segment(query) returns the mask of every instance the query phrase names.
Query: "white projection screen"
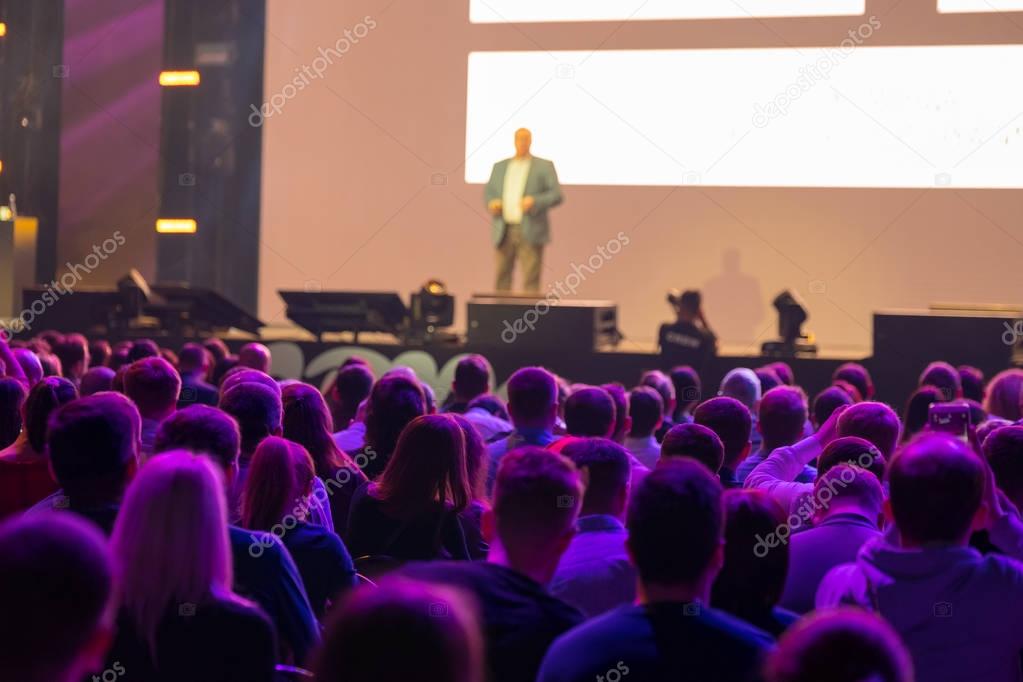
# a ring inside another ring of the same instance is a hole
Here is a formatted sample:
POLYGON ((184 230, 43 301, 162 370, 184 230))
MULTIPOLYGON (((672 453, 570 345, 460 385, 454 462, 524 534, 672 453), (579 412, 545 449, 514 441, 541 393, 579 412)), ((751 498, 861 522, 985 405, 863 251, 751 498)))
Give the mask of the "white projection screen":
POLYGON ((494 255, 482 192, 493 163, 512 154, 512 132, 523 125, 533 131, 535 154, 555 161, 566 201, 551 212, 553 240, 544 253, 543 281, 557 283, 621 233, 630 243, 580 284, 573 297, 617 300, 624 350, 652 350, 658 324, 671 316, 663 293, 677 287, 702 289, 708 318, 728 352, 755 353, 778 329, 770 301, 785 288, 802 294, 809 313, 807 326, 824 352, 870 353, 872 311, 944 303, 1014 303, 1023 289, 1023 91, 1013 78, 1023 71, 1023 36, 1009 16, 982 9, 1019 0, 851 1, 596 0, 564 2, 509 0, 306 1, 298 13, 290 0, 268 0, 265 97, 282 105, 261 123, 263 146, 259 316, 275 325, 287 324, 277 289, 415 291, 430 277, 440 278, 456 297, 456 327, 464 328, 464 305, 470 294, 493 289, 494 255), (359 38, 300 88, 288 87, 347 34, 359 38), (969 11, 969 20, 950 19, 946 13, 969 11))
POLYGON ((722 18, 825 16, 858 15, 864 12, 864 0, 470 0, 470 20, 475 23, 612 21, 631 21, 722 18))

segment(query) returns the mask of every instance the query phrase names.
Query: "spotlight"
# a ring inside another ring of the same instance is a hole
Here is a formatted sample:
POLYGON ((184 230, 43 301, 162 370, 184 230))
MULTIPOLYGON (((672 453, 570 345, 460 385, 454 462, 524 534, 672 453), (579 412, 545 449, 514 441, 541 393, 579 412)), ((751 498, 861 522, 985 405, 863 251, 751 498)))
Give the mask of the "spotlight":
POLYGON ((798 295, 786 289, 774 298, 773 305, 778 313, 778 331, 780 340, 765 342, 762 346, 762 354, 775 356, 792 357, 799 355, 817 355, 817 346, 813 344, 812 334, 803 334, 802 327, 808 318, 805 307, 798 295))
POLYGON ((453 326, 455 298, 448 293, 445 284, 437 279, 431 279, 422 285, 420 291, 411 295, 411 325, 410 336, 423 341, 431 341, 437 339, 450 340, 454 336, 438 331, 443 328, 453 326))
POLYGON ((3 22, 0 22, 0 37, 2 37, 6 36, 7 32, 7 24, 3 22))

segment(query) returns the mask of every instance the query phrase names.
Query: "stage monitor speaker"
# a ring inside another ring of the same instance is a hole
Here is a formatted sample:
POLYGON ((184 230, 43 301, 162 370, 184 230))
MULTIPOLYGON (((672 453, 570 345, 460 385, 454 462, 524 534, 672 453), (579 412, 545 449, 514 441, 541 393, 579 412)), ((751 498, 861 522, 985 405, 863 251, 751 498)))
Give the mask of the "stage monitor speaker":
POLYGON ((22 312, 14 321, 12 329, 18 336, 26 338, 46 330, 54 330, 67 333, 76 332, 91 335, 106 335, 117 328, 122 308, 122 296, 118 289, 77 285, 73 290, 48 286, 31 286, 22 289, 22 312))
POLYGON ((254 334, 258 334, 263 324, 259 319, 217 292, 210 289, 179 284, 165 283, 151 286, 151 290, 162 300, 155 304, 151 301, 145 307, 146 314, 160 318, 166 329, 188 336, 192 336, 198 333, 235 328, 254 334))
POLYGON ((359 333, 368 331, 389 333, 399 337, 407 327, 409 311, 397 292, 314 292, 282 290, 278 293, 287 306, 286 316, 298 325, 319 337, 328 332, 353 332, 357 342, 359 333))
POLYGON ((617 325, 617 304, 609 301, 577 300, 564 300, 551 304, 546 299, 529 296, 477 295, 468 302, 467 315, 469 344, 504 347, 513 343, 520 347, 552 352, 563 351, 593 351, 615 346, 621 338, 617 325))

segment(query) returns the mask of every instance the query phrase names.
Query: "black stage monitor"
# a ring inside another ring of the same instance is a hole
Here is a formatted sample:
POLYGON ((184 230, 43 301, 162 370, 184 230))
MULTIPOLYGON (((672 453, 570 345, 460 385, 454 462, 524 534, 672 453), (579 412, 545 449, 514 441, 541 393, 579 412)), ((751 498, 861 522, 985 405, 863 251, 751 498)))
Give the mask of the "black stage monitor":
POLYGON ((407 326, 408 310, 397 292, 361 292, 343 291, 314 292, 282 290, 278 292, 287 307, 286 316, 298 325, 319 337, 328 332, 354 332, 356 341, 360 332, 367 331, 385 332, 399 337, 407 326))
POLYGON ((258 319, 214 290, 203 288, 193 288, 183 284, 163 284, 152 285, 151 290, 163 300, 154 305, 152 301, 146 306, 146 313, 160 318, 167 327, 181 332, 190 331, 210 331, 218 329, 236 328, 256 335, 264 324, 258 319))

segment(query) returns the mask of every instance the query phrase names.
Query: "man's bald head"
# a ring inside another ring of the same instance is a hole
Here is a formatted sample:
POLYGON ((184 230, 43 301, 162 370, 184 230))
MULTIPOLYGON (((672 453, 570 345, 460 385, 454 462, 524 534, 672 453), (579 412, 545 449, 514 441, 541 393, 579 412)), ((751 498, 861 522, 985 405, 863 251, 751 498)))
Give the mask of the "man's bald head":
POLYGON ((516 158, 523 158, 529 156, 532 138, 530 130, 523 128, 517 129, 514 136, 516 153, 516 158))
POLYGON ((265 345, 258 343, 249 343, 242 347, 238 356, 238 362, 239 366, 251 368, 269 374, 271 363, 271 355, 269 350, 265 345))

